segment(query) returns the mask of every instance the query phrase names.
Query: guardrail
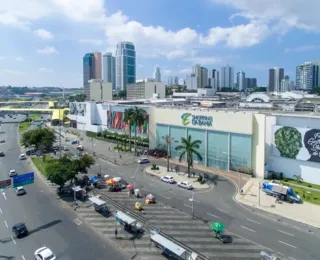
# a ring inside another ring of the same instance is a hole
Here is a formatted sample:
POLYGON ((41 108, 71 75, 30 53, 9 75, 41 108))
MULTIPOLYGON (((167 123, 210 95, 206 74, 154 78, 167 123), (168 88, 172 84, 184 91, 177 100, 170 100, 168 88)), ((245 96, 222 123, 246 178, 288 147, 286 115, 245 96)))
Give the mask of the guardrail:
MULTIPOLYGON (((116 208, 124 212, 129 212, 132 217, 133 217, 140 222, 141 222, 146 229, 154 230, 156 227, 148 223, 149 221, 148 219, 137 213, 131 210, 125 206, 117 202, 116 202, 111 198, 104 194, 101 194, 99 190, 94 188, 93 192, 95 195, 99 195, 102 198, 107 202, 114 206, 116 208)), ((208 257, 186 245, 180 242, 174 238, 166 234, 160 230, 160 234, 164 237, 172 241, 190 253, 194 252, 198 254, 198 258, 196 259, 203 260, 209 260, 209 257, 208 257)))

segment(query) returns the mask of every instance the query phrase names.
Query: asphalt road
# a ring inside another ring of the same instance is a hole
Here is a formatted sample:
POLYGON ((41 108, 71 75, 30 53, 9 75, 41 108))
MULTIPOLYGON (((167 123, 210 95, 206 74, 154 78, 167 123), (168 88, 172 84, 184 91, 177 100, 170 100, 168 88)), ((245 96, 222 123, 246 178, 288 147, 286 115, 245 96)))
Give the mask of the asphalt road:
MULTIPOLYGON (((304 260, 319 259, 318 253, 318 248, 320 240, 320 234, 318 229, 308 233, 307 226, 288 219, 282 219, 279 221, 275 218, 270 217, 266 214, 256 214, 233 200, 233 196, 236 190, 232 184, 221 176, 217 176, 214 180, 215 184, 214 188, 203 193, 195 193, 194 198, 194 214, 199 218, 210 221, 214 220, 224 222, 229 231, 271 249, 287 259, 296 260, 300 259, 304 260)), ((161 182, 158 178, 145 174, 143 170, 146 166, 142 166, 137 170, 136 181, 136 186, 146 193, 150 192, 156 196, 159 201, 185 212, 191 214, 191 203, 189 200, 192 196, 190 191, 183 190, 175 186, 161 182)), ((137 168, 137 164, 129 165, 115 165, 109 162, 103 161, 98 159, 97 163, 101 165, 102 170, 102 174, 108 174, 124 178, 129 182, 132 182, 133 175, 137 168)), ((100 166, 95 165, 91 169, 91 173, 98 173, 100 166)), ((153 163, 164 166, 167 164, 162 160, 154 160, 153 163)), ((85 147, 91 147, 91 142, 83 142, 85 147)), ((70 150, 76 154, 76 150, 72 148, 70 150)), ((172 172, 172 177, 176 174, 172 172)))
MULTIPOLYGON (((23 260, 34 259, 33 254, 35 250, 45 245, 51 249, 57 256, 58 259, 72 260, 77 259, 114 259, 116 260, 125 259, 125 256, 97 234, 89 227, 84 224, 78 225, 76 223, 77 215, 67 206, 62 202, 56 199, 56 197, 37 175, 35 177, 35 183, 25 187, 28 194, 18 197, 12 189, 4 190, 5 194, 0 193, 0 259, 21 259, 23 260), (18 222, 25 222, 31 234, 27 237, 20 239, 15 239, 11 231, 11 227, 18 222)), ((3 124, 1 128, 6 143, 0 144, 1 149, 6 150, 6 156, 0 159, 0 180, 8 179, 8 171, 13 168, 20 174, 32 171, 27 161, 20 161, 18 157, 20 153, 20 149, 17 142, 17 126, 14 124, 3 124)))

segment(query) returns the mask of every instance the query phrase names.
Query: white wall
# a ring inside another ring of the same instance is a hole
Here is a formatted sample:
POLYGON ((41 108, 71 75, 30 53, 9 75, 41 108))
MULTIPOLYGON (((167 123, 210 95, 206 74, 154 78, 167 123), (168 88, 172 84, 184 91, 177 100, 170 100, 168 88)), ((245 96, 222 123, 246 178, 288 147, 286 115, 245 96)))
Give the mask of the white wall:
POLYGON ((252 146, 252 167, 253 171, 257 178, 259 178, 264 179, 265 163, 265 130, 266 116, 263 114, 255 114, 253 120, 253 125, 252 146))
POLYGON ((278 156, 273 156, 272 151, 273 147, 273 136, 272 126, 275 125, 288 126, 306 128, 311 128, 320 129, 320 118, 314 117, 307 117, 284 115, 276 114, 274 115, 266 117, 266 162, 268 165, 269 170, 277 172, 283 172, 284 176, 290 178, 294 179, 293 175, 300 175, 307 182, 318 184, 320 184, 320 163, 298 160, 291 159, 278 156))

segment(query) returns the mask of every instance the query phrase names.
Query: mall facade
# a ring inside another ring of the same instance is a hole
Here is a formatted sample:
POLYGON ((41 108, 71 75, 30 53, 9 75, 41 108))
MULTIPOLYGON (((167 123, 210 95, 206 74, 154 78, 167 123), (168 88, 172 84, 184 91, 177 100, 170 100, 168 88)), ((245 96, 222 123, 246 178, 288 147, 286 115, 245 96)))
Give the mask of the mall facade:
MULTIPOLYGON (((304 181, 313 183, 320 184, 320 116, 315 113, 283 113, 233 109, 212 109, 170 105, 139 105, 147 111, 146 119, 143 125, 138 127, 138 135, 149 136, 149 148, 166 148, 163 137, 169 134, 174 140, 170 148, 171 158, 179 158, 180 154, 174 148, 181 143, 181 138, 191 135, 192 140, 201 140, 199 151, 202 157, 202 161, 195 159, 193 163, 216 169, 249 172, 260 178, 266 178, 268 171, 282 172, 285 177, 293 179, 300 174, 304 181)), ((70 104, 70 117, 72 126, 84 131, 100 132, 104 130, 123 132, 128 132, 128 126, 124 121, 124 110, 133 105, 125 105, 110 103, 83 102, 70 104)))

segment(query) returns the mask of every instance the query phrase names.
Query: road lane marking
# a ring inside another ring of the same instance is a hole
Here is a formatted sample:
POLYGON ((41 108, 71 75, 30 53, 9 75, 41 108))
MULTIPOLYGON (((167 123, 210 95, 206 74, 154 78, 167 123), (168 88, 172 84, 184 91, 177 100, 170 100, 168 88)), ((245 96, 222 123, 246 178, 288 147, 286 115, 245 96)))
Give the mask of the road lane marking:
POLYGON ((226 213, 226 211, 219 208, 216 209, 222 212, 226 213))
POLYGON ((192 208, 192 206, 185 204, 183 205, 190 208, 192 208))
POLYGON ((119 172, 118 173, 118 174, 124 176, 126 174, 119 172))
POLYGON ((288 258, 292 260, 297 260, 295 258, 289 257, 288 258))
POLYGON ((108 169, 113 172, 114 172, 114 170, 110 168, 108 169))
POLYGON ((82 224, 82 220, 81 222, 79 218, 76 218, 74 221, 75 224, 79 226, 80 225, 82 224))
POLYGON ((292 226, 298 229, 302 229, 301 228, 297 226, 292 226))
POLYGON ((152 184, 149 185, 155 187, 157 186, 153 184, 152 184))
POLYGON ((5 200, 7 200, 5 193, 6 192, 2 192, 2 194, 5 200))
POLYGON ((169 193, 171 193, 175 195, 176 195, 176 193, 172 191, 169 191, 169 193))
POLYGON ((298 248, 292 245, 279 240, 278 242, 293 248, 298 248))
POLYGON ((277 230, 282 233, 290 236, 294 236, 294 235, 281 230, 277 230))
POLYGON ((252 232, 256 232, 256 231, 246 227, 242 226, 241 225, 242 228, 252 232))
POLYGON ((275 252, 278 254, 284 256, 284 254, 279 252, 275 252))
POLYGON ((5 219, 4 222, 7 228, 8 228, 8 225, 5 219))
POLYGON ((0 209, 0 213, 3 214, 1 207, 0 209))
POLYGON ((170 200, 171 198, 165 196, 159 195, 159 196, 164 198, 170 200))
POLYGON ((248 221, 258 224, 260 224, 260 223, 253 220, 247 218, 248 221))
POLYGON ((184 200, 182 198, 176 197, 175 198, 175 199, 184 200))
POLYGON ((14 236, 11 236, 12 240, 14 243, 15 245, 16 243, 16 242, 13 237, 14 236))
POLYGON ((219 220, 219 217, 210 213, 206 213, 206 214, 211 216, 215 218, 218 218, 219 220))
POLYGON ((22 259, 25 260, 26 260, 24 256, 22 254, 22 259))

